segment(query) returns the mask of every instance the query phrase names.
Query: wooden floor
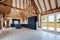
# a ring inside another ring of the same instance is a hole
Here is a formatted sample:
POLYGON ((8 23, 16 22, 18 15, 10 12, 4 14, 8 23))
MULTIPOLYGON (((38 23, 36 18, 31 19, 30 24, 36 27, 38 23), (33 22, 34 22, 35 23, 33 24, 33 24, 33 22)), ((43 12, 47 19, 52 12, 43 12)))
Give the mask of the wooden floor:
POLYGON ((0 33, 0 40, 60 40, 60 35, 55 34, 44 31, 40 30, 34 30, 26 28, 18 29, 12 28, 8 28, 4 30, 1 30, 0 33))

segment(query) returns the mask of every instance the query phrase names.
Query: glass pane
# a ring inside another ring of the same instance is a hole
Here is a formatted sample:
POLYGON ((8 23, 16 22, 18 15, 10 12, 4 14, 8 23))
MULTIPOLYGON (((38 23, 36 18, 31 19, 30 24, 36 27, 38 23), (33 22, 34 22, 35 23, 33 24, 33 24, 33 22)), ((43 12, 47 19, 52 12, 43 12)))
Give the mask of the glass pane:
POLYGON ((48 25, 49 30, 54 30, 54 15, 49 15, 48 18, 48 22, 49 20, 48 25))
POLYGON ((57 14, 57 31, 60 32, 60 14, 57 14))
POLYGON ((43 29, 47 29, 47 16, 42 16, 42 27, 43 29))

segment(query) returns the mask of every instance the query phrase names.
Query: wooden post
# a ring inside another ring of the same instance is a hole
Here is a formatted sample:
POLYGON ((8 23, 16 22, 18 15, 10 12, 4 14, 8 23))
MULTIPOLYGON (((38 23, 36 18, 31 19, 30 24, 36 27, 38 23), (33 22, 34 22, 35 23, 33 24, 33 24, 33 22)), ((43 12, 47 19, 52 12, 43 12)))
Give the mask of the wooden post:
POLYGON ((7 20, 6 23, 6 27, 9 27, 9 20, 7 20))
POLYGON ((38 27, 41 28, 41 14, 38 14, 38 18, 37 16, 38 22, 38 27))

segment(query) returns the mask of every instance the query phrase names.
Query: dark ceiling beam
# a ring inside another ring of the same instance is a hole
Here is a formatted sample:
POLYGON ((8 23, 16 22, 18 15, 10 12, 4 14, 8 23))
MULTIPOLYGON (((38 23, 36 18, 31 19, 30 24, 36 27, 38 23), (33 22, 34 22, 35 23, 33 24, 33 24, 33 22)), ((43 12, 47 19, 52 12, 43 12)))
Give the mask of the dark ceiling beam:
POLYGON ((59 0, 55 0, 55 3, 57 9, 58 7, 58 2, 57 1, 59 0))
POLYGON ((38 0, 36 1, 38 2, 41 12, 43 12, 42 8, 38 0))
POLYGON ((58 8, 57 8, 44 12, 46 13, 41 15, 43 15, 54 14, 52 13, 60 12, 60 7, 58 8))
POLYGON ((51 11, 52 8, 51 3, 51 2, 52 1, 48 0, 49 6, 51 11))
POLYGON ((35 2, 33 1, 35 0, 31 0, 31 4, 36 12, 36 13, 40 13, 40 12, 35 2))
POLYGON ((47 10, 47 6, 46 8, 45 0, 43 0, 44 5, 46 12, 47 10))

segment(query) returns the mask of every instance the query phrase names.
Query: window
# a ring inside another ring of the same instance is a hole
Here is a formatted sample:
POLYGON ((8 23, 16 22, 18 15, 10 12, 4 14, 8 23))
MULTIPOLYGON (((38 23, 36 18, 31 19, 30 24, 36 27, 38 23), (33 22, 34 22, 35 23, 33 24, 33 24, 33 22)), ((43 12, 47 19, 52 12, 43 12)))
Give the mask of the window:
POLYGON ((42 16, 42 27, 43 29, 47 29, 47 16, 42 16))
POLYGON ((56 31, 60 32, 60 14, 57 14, 57 30, 56 31))
POLYGON ((45 29, 53 31, 60 32, 60 12, 57 12, 59 13, 48 15, 49 16, 45 15, 47 16, 42 16, 42 28, 45 29))
POLYGON ((48 29, 50 30, 54 30, 54 15, 49 15, 48 18, 48 29))

